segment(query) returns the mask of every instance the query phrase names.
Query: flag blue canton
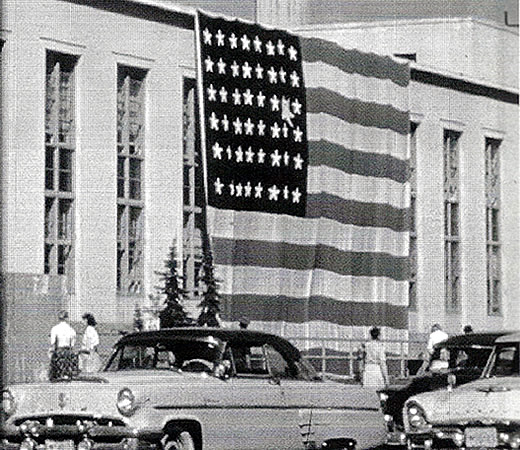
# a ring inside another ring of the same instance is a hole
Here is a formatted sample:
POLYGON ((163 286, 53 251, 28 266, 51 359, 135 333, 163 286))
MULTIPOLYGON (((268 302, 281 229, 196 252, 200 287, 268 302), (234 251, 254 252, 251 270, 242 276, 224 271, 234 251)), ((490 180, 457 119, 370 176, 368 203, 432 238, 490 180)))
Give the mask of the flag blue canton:
POLYGON ((198 18, 200 93, 199 103, 202 109, 205 143, 208 204, 217 208, 265 212, 304 216, 306 207, 308 155, 306 121, 306 100, 299 38, 281 30, 266 29, 258 25, 212 17, 199 13, 198 18))

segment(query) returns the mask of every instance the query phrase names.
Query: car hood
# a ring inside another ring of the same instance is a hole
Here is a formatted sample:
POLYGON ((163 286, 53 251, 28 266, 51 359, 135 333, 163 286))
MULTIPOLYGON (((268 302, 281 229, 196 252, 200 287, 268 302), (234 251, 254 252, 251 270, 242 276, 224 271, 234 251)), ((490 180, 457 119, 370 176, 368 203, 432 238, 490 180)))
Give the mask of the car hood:
POLYGON ((425 393, 412 397, 407 401, 418 403, 425 411, 429 423, 436 424, 446 424, 475 422, 492 423, 497 421, 520 420, 520 404, 517 400, 520 395, 520 377, 503 377, 499 378, 483 378, 451 390, 446 389, 425 393))
POLYGON ((122 418, 116 406, 118 392, 125 387, 131 389, 138 403, 156 405, 161 404, 165 398, 165 392, 179 406, 203 402, 202 393, 219 387, 224 381, 203 373, 193 373, 170 371, 141 370, 137 371, 105 372, 90 376, 84 376, 68 381, 15 384, 8 387, 15 399, 16 409, 13 418, 27 417, 36 415, 55 414, 90 414, 122 418))

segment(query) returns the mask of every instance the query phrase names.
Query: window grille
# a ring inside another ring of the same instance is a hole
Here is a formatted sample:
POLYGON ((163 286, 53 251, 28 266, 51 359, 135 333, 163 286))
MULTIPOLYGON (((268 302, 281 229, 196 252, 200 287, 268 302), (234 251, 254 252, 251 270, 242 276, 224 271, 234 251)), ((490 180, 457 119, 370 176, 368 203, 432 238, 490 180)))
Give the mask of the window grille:
POLYGON ((183 172, 183 221, 184 225, 183 234, 183 282, 187 297, 193 299, 202 294, 200 279, 202 264, 202 243, 203 217, 202 213, 203 201, 203 191, 202 162, 200 149, 198 117, 196 113, 196 84, 194 79, 186 78, 184 82, 183 125, 183 159, 184 163, 183 172))
POLYGON ((460 207, 459 182, 459 144, 461 133, 450 130, 444 130, 443 144, 444 160, 444 224, 445 246, 445 299, 447 312, 460 312, 460 219, 459 215, 460 207))
POLYGON ((69 280, 69 287, 73 288, 74 222, 74 188, 75 122, 75 79, 74 74, 77 58, 74 56, 48 51, 46 57, 45 123, 45 197, 44 240, 44 273, 49 274, 66 275, 69 280))
POLYGON ((410 154, 409 164, 410 200, 410 222, 409 249, 410 273, 408 290, 409 300, 409 310, 416 311, 418 306, 417 301, 417 240, 416 217, 417 184, 416 175, 417 167, 416 163, 417 149, 417 130, 418 124, 412 121, 410 124, 409 142, 410 154))
POLYGON ((122 295, 135 294, 141 294, 143 289, 144 269, 143 253, 144 249, 144 207, 143 186, 145 114, 145 83, 146 71, 132 67, 118 66, 117 97, 117 227, 116 231, 117 241, 117 260, 116 283, 117 291, 122 295))
POLYGON ((500 210, 500 150, 501 141, 496 139, 486 138, 485 143, 485 161, 486 165, 485 172, 486 206, 486 243, 487 265, 487 309, 489 315, 502 315, 501 300, 501 259, 500 210))

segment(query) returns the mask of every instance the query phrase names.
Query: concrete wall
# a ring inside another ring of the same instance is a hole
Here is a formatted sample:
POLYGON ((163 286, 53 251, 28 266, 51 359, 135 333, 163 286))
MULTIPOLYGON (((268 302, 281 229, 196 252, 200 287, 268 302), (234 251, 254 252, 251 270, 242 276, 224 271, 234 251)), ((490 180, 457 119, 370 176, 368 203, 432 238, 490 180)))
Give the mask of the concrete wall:
MULTIPOLYGON (((182 84, 184 76, 194 77, 194 54, 193 33, 186 24, 190 21, 181 16, 165 15, 159 22, 143 9, 142 18, 134 17, 131 9, 110 11, 63 1, 36 2, 7 0, 2 3, 2 37, 6 40, 3 50, 4 72, 2 121, 5 125, 2 139, 3 179, 2 187, 4 200, 2 238, 5 258, 2 269, 17 280, 12 286, 14 292, 34 276, 44 284, 57 283, 55 305, 70 308, 72 320, 78 320, 83 312, 92 311, 101 322, 131 322, 136 302, 146 302, 157 283, 155 271, 163 269, 169 250, 182 229, 182 84), (75 159, 75 287, 68 291, 58 282, 43 274, 44 210, 44 140, 45 58, 47 49, 77 55, 76 82, 76 103, 77 133, 75 159), (145 291, 139 298, 119 298, 116 294, 116 84, 118 63, 148 69, 146 80, 146 128, 144 189, 145 197, 145 291)), ((46 307, 47 297, 29 301, 22 295, 14 294, 19 307, 46 307)))

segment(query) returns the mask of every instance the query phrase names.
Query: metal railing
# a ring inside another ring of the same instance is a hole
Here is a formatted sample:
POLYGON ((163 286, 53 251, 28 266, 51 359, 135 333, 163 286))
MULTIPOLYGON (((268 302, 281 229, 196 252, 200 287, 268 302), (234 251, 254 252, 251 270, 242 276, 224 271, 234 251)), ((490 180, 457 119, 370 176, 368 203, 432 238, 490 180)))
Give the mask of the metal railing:
MULTIPOLYGON (((288 337, 287 339, 300 350, 304 358, 311 363, 320 374, 354 381, 359 378, 362 368, 362 362, 360 350, 366 341, 361 339, 288 337)), ((422 360, 420 354, 425 348, 425 341, 403 340, 383 340, 386 349, 388 370, 391 378, 405 378, 414 374, 416 370, 410 370, 411 366, 419 366, 422 360)), ((7 379, 9 383, 31 382, 45 379, 48 371, 49 363, 48 355, 41 352, 29 354, 16 354, 8 364, 7 379)), ((121 336, 117 331, 100 333, 101 346, 99 350, 102 358, 105 362, 111 353, 112 344, 121 336)))

